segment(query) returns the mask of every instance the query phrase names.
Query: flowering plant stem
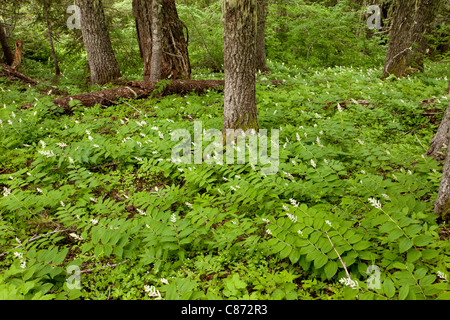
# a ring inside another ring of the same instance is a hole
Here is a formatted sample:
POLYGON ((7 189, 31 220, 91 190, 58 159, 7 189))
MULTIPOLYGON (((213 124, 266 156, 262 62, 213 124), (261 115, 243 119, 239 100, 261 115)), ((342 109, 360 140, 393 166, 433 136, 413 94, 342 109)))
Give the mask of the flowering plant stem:
POLYGON ((336 253, 345 271, 346 275, 349 280, 351 280, 350 274, 349 273, 340 255, 336 249, 331 239, 326 231, 324 231, 333 249, 336 253))

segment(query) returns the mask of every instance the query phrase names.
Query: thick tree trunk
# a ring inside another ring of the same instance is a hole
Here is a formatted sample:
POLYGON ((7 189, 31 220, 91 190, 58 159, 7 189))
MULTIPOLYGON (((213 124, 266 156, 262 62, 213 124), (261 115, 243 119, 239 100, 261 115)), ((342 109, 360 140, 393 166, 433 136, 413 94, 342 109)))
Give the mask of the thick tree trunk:
POLYGON ((241 129, 244 131, 251 129, 258 131, 255 79, 255 70, 257 7, 256 0, 224 0, 222 6, 224 49, 224 60, 225 76, 224 99, 224 109, 223 132, 225 136, 227 129, 241 129))
POLYGON ((53 38, 51 26, 49 21, 48 12, 47 1, 44 1, 43 6, 44 14, 46 21, 48 33, 49 43, 51 47, 52 56, 54 61, 55 69, 55 74, 56 76, 60 76, 61 72, 60 71, 59 64, 57 59, 55 50, 53 42, 53 38))
MULTIPOLYGON (((440 217, 443 221, 448 221, 450 216, 450 153, 447 148, 447 152, 443 168, 443 172, 442 176, 439 190, 436 202, 435 204, 434 213, 440 217)), ((447 138, 447 142, 450 138, 450 134, 447 138)))
POLYGON ((397 0, 393 15, 393 22, 391 28, 389 46, 385 62, 382 78, 387 78, 391 73, 398 77, 403 77, 416 71, 423 72, 424 68, 423 61, 427 46, 427 40, 425 36, 429 30, 429 26, 432 22, 441 3, 441 0, 397 0))
POLYGON ((267 72, 268 68, 266 59, 265 40, 266 11, 267 5, 266 0, 257 0, 257 24, 256 47, 256 70, 263 72, 267 72))
POLYGON ((450 125, 450 103, 448 107, 447 107, 442 120, 434 137, 432 138, 429 149, 427 151, 426 155, 434 158, 437 160, 443 160, 444 155, 441 151, 444 145, 449 145, 450 125))
POLYGON ((81 28, 91 74, 91 82, 100 84, 110 82, 120 77, 121 74, 118 63, 115 57, 112 47, 108 31, 105 17, 101 0, 76 0, 77 5, 80 7, 81 15, 81 28))
POLYGON ((132 4, 134 19, 135 17, 136 28, 138 41, 141 57, 143 62, 144 70, 144 80, 148 80, 150 76, 151 70, 152 43, 151 20, 152 13, 151 10, 152 0, 133 0, 132 4))
MULTIPOLYGON (((178 16, 176 8, 175 0, 160 0, 162 5, 160 13, 162 32, 162 51, 161 74, 161 78, 180 79, 190 79, 191 69, 188 51, 188 44, 184 34, 184 30, 185 26, 178 16)), ((144 66, 144 80, 148 80, 150 76, 151 72, 152 42, 152 0, 133 0, 133 12, 136 22, 136 26, 140 51, 144 66)))
POLYGON ((4 55, 6 64, 9 66, 11 66, 14 60, 12 52, 8 43, 7 35, 4 26, 0 20, 0 41, 4 55))
POLYGON ((152 47, 151 66, 150 81, 158 80, 162 80, 162 55, 163 51, 162 44, 162 22, 160 18, 162 9, 161 0, 153 0, 152 7, 152 47))

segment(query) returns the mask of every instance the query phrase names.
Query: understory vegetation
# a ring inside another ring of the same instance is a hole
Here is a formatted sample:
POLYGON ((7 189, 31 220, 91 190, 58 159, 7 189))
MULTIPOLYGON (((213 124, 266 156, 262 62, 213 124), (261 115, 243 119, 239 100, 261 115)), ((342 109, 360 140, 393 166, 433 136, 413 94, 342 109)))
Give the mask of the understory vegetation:
MULTIPOLYGON (((442 164, 424 155, 449 102, 446 93, 450 64, 427 60, 425 71, 402 79, 380 80, 386 44, 378 37, 356 37, 352 27, 360 15, 348 13, 342 5, 330 9, 317 5, 292 7, 292 21, 281 35, 272 30, 282 27, 274 14, 268 16, 267 54, 270 73, 258 73, 257 96, 259 128, 268 130, 279 129, 279 169, 275 175, 263 175, 259 164, 179 164, 172 161, 172 149, 179 141, 172 141, 173 130, 186 129, 194 135, 194 121, 201 121, 204 130, 223 128, 223 92, 209 91, 202 95, 155 97, 145 100, 125 100, 114 106, 85 108, 72 101, 73 115, 61 114, 51 102, 53 98, 36 88, 0 76, 0 299, 313 299, 328 300, 351 299, 449 299, 450 229, 432 213, 442 173, 442 164), (71 288, 67 279, 77 273, 81 288, 71 288), (284 80, 282 85, 268 85, 266 80, 284 80), (314 21, 305 18, 314 15, 314 21)), ((223 79, 221 48, 220 3, 213 3, 205 9, 180 4, 178 10, 191 31, 190 53, 196 79, 223 79)), ((84 83, 86 74, 80 54, 72 51, 73 60, 61 61, 64 76, 54 84, 72 94, 101 89, 84 83)), ((130 80, 140 79, 142 74, 137 43, 117 55, 124 77, 130 80)), ((29 76, 51 82, 52 63, 25 56, 23 66, 29 76)), ((131 25, 111 32, 112 41, 135 38, 131 25)), ((120 10, 125 4, 118 2, 115 9, 120 10)))

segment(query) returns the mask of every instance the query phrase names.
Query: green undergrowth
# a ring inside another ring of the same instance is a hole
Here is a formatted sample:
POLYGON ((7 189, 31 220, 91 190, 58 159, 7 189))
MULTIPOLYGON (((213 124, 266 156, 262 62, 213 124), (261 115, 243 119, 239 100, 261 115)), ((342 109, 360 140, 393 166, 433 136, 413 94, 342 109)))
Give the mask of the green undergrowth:
POLYGON ((33 89, 0 79, 0 218, 0 298, 49 299, 438 299, 450 299, 448 226, 437 219, 432 210, 441 177, 442 164, 423 156, 449 101, 444 93, 450 68, 444 64, 431 64, 423 74, 399 80, 379 80, 381 69, 337 67, 307 72, 270 61, 271 75, 260 75, 257 87, 259 129, 279 129, 279 167, 275 175, 263 175, 261 164, 181 164, 173 162, 170 154, 178 141, 172 141, 171 134, 175 129, 185 129, 194 134, 194 121, 201 121, 204 130, 222 128, 223 94, 212 91, 203 95, 171 96, 160 99, 124 101, 117 106, 85 108, 73 101, 74 115, 56 114, 50 98, 33 89), (265 79, 286 79, 282 86, 265 85, 265 79), (34 106, 26 110, 20 107, 29 102, 34 106), (80 289, 73 286, 79 279, 80 289))

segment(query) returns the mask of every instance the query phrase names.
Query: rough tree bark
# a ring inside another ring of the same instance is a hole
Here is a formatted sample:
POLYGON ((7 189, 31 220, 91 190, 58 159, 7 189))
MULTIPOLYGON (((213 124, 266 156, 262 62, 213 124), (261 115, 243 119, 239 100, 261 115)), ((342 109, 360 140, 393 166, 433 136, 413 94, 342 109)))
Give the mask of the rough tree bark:
POLYGON ((256 46, 256 70, 263 72, 267 72, 268 68, 266 59, 265 40, 265 36, 266 14, 267 4, 266 0, 257 0, 257 23, 256 46))
POLYGON ((441 0, 397 0, 393 14, 393 22, 391 27, 389 45, 384 67, 382 78, 387 78, 391 73, 398 77, 404 77, 416 71, 423 72, 424 68, 423 61, 427 46, 427 40, 425 36, 428 32, 430 23, 432 23, 437 11, 441 4, 441 0))
POLYGON ((448 107, 447 107, 442 120, 440 124, 434 137, 432 138, 429 149, 427 151, 426 155, 434 158, 437 160, 444 160, 444 154, 440 151, 445 145, 449 146, 450 124, 450 103, 448 107))
MULTIPOLYGON (((162 5, 160 14, 162 30, 162 48, 161 77, 173 79, 190 79, 191 69, 188 51, 188 39, 185 38, 184 31, 185 26, 178 16, 176 8, 175 0, 160 0, 162 5)), ((140 51, 144 66, 144 80, 148 80, 150 76, 151 72, 152 40, 152 0, 133 0, 132 4, 133 8, 133 14, 135 18, 140 51)))
POLYGON ((223 134, 226 135, 226 129, 241 129, 246 132, 250 129, 258 130, 256 99, 255 76, 256 35, 257 13, 257 5, 256 0, 223 0, 222 6, 224 51, 225 84, 224 91, 224 109, 223 134))
POLYGON ((81 28, 91 75, 91 82, 100 84, 110 82, 120 77, 121 74, 118 63, 115 57, 112 47, 108 31, 105 17, 101 0, 76 0, 76 4, 80 7, 81 15, 81 28))
POLYGON ((46 21, 48 34, 49 42, 51 49, 52 55, 54 62, 55 70, 55 74, 56 76, 60 76, 61 72, 60 71, 59 64, 57 59, 53 41, 53 38, 51 26, 48 15, 48 10, 47 1, 43 1, 43 8, 44 14, 46 21))
POLYGON ((163 51, 162 44, 162 22, 160 18, 162 9, 161 0, 153 0, 152 7, 152 46, 151 67, 151 71, 150 75, 149 80, 162 80, 162 55, 163 51))
POLYGON ((0 22, 0 41, 4 55, 6 64, 9 66, 11 66, 13 62, 13 55, 9 45, 5 28, 1 21, 0 22))
POLYGON ((135 20, 138 41, 141 57, 143 63, 144 69, 144 80, 146 80, 150 77, 151 69, 152 41, 151 40, 152 36, 151 27, 151 18, 152 14, 151 9, 152 0, 132 0, 132 9, 135 20))
MULTIPOLYGON (((445 162, 443 168, 443 172, 436 202, 435 204, 434 213, 439 216, 442 220, 447 221, 450 216, 450 153, 448 149, 445 159, 445 162)), ((450 133, 447 137, 447 142, 450 138, 450 133)))
POLYGON ((432 140, 429 148, 426 154, 438 160, 445 160, 439 191, 434 210, 435 214, 439 215, 442 220, 448 220, 450 213, 450 151, 448 147, 450 140, 450 103, 447 107, 440 125, 435 135, 432 140), (441 151, 445 144, 447 147, 446 156, 441 151))

